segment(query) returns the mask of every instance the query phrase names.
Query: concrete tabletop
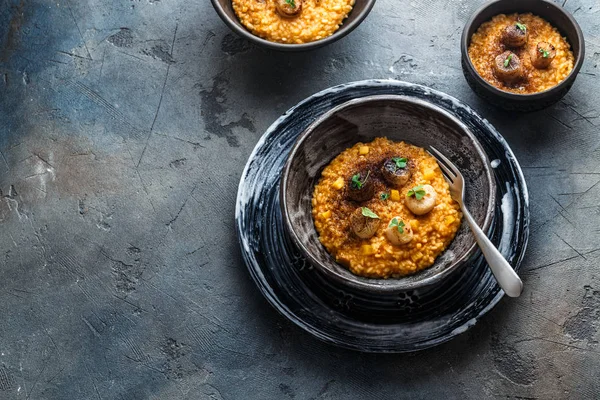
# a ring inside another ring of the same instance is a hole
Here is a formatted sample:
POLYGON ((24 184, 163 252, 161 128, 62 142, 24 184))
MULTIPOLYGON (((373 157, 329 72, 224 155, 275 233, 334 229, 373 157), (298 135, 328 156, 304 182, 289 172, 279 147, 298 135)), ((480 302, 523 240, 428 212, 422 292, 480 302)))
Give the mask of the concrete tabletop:
POLYGON ((531 114, 512 114, 495 109, 476 97, 461 75, 459 39, 464 23, 481 2, 473 0, 379 0, 364 23, 340 42, 306 54, 281 54, 257 48, 233 35, 217 16, 208 0, 1 0, 0 5, 0 399, 433 399, 572 399, 597 398, 600 392, 600 134, 600 3, 595 0, 560 0, 580 23, 586 36, 587 56, 579 77, 567 97, 551 108, 531 114), (361 354, 324 345, 277 314, 256 290, 243 264, 234 229, 234 208, 237 186, 245 161, 264 130, 283 112, 310 94, 335 84, 370 78, 393 78, 426 85, 458 97, 491 121, 510 143, 524 170, 530 190, 532 227, 522 274, 526 289, 521 299, 505 299, 471 330, 439 348, 406 355, 361 354))

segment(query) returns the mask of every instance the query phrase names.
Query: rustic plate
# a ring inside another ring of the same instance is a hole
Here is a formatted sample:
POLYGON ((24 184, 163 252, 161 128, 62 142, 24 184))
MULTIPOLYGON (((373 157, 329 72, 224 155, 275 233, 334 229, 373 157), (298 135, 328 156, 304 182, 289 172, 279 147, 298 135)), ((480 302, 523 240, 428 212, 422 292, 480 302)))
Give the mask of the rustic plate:
POLYGON ((373 95, 392 94, 414 97, 432 103, 452 114, 468 127, 480 142, 492 164, 497 188, 495 214, 490 231, 490 238, 518 271, 527 244, 529 220, 527 188, 522 172, 512 152, 500 134, 485 120, 468 107, 446 94, 418 85, 396 81, 370 80, 341 85, 322 91, 299 103, 276 121, 261 138, 249 159, 241 178, 236 207, 236 223, 243 256, 250 273, 261 292, 276 309, 296 324, 321 340, 344 347, 368 352, 404 352, 420 350, 443 343, 471 327, 501 299, 503 294, 479 253, 474 254, 466 266, 437 284, 426 288, 394 294, 371 294, 339 285, 324 276, 301 256, 288 236, 283 223, 279 202, 279 186, 282 170, 288 155, 299 134, 317 118, 334 107, 351 99, 373 95))

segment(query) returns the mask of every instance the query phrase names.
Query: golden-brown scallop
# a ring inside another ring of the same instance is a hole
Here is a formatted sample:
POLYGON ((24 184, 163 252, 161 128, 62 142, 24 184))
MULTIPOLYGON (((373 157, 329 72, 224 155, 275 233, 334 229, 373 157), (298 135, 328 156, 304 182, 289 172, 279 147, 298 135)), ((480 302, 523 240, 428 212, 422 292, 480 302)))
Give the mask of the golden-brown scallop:
POLYGON ((387 238, 392 244, 397 245, 401 245, 409 243, 413 238, 413 234, 412 229, 410 223, 405 223, 401 217, 395 217, 391 219, 385 232, 387 238))
POLYGON ((517 22, 506 27, 503 33, 502 40, 506 46, 515 48, 524 46, 527 42, 528 38, 528 30, 526 26, 519 22, 517 22))
POLYGON ((360 207, 355 210, 351 215, 350 220, 352 230, 356 236, 362 239, 366 239, 370 238, 374 236, 380 224, 380 218, 374 213, 369 209, 365 207, 360 207))
POLYGON ((302 10, 303 0, 275 0, 276 9, 280 16, 287 18, 292 18, 298 16, 302 10))
POLYGON ((556 52, 555 48, 552 44, 545 42, 539 42, 536 46, 532 47, 530 51, 530 56, 531 62, 534 67, 538 69, 543 69, 548 68, 552 61, 556 57, 556 52))
POLYGON ((407 193, 405 200, 405 204, 412 213, 416 215, 423 215, 428 213, 436 206, 437 194, 435 190, 432 186, 427 184, 428 185, 420 185, 409 190, 407 193))
POLYGON ((363 202, 369 200, 374 197, 375 191, 375 182, 370 171, 366 169, 351 176, 348 182, 347 189, 347 193, 349 198, 357 202, 363 202))
POLYGON ((517 55, 509 51, 506 51, 496 57, 493 64, 494 72, 498 79, 506 83, 512 83, 521 79, 524 75, 522 63, 517 55))
POLYGON ((410 178, 411 174, 410 166, 407 157, 394 156, 385 160, 381 170, 382 175, 386 181, 391 185, 396 187, 400 187, 406 184, 410 178))

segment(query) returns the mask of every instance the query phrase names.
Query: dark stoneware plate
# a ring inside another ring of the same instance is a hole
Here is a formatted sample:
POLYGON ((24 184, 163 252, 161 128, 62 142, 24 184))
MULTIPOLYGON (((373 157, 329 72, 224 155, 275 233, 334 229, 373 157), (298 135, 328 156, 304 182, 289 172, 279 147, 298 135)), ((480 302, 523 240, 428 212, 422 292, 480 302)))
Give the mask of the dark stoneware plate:
POLYGON ((292 240, 313 265, 341 284, 377 294, 418 289, 437 283, 465 264, 478 248, 465 220, 453 241, 431 267, 412 275, 396 279, 375 279, 356 276, 335 261, 320 242, 312 219, 312 194, 324 168, 337 155, 358 142, 368 142, 381 135, 396 141, 405 141, 417 146, 425 148, 432 146, 442 151, 454 161, 463 174, 468 190, 465 196, 465 204, 483 230, 488 230, 495 214, 495 183, 492 170, 484 150, 470 131, 460 120, 445 110, 430 103, 412 96, 380 95, 361 97, 339 105, 321 116, 302 133, 291 151, 281 177, 281 202, 284 222, 292 240))
POLYGON ((529 211, 527 189, 521 170, 512 152, 500 134, 488 123, 467 106, 445 94, 419 85, 389 80, 370 80, 336 86, 318 93, 300 103, 277 120, 262 137, 249 159, 241 178, 236 207, 236 223, 243 256, 251 276, 267 300, 280 312, 296 324, 321 340, 350 349, 373 352, 404 352, 420 350, 442 343, 469 329, 502 298, 503 294, 478 251, 465 266, 437 284, 422 289, 393 294, 371 294, 340 285, 324 276, 305 259, 292 243, 284 227, 279 201, 279 186, 282 170, 288 155, 298 136, 317 118, 338 105, 359 97, 390 94, 414 97, 431 103, 447 111, 466 125, 479 141, 491 161, 497 188, 495 214, 488 235, 518 271, 527 244, 529 220, 529 211))

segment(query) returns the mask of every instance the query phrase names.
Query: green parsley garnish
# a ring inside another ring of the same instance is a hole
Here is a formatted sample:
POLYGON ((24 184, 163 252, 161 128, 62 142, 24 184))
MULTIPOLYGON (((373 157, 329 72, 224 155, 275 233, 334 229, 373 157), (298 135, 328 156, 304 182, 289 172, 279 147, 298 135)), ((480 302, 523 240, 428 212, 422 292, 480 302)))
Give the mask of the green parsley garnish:
POLYGON ((286 4, 288 4, 290 7, 295 8, 296 8, 295 0, 285 0, 286 4))
POLYGON ((504 63, 504 67, 508 67, 512 59, 513 55, 514 54, 511 54, 505 59, 504 63))
POLYGON ((392 158, 392 160, 395 164, 396 169, 402 169, 406 167, 407 163, 407 158, 402 157, 396 157, 392 158))
POLYGON ((404 229, 405 225, 404 221, 398 221, 398 220, 395 216, 391 221, 388 227, 397 227, 399 233, 404 233, 404 229))
POLYGON ((527 26, 519 22, 516 22, 516 27, 524 33, 525 33, 527 28, 525 27, 527 26))
POLYGON ((362 215, 369 218, 375 219, 379 219, 379 216, 369 209, 370 208, 365 207, 361 207, 362 215))
POLYGON ((542 53, 542 57, 544 58, 548 58, 548 57, 550 53, 550 52, 542 48, 539 48, 539 52, 542 53))
POLYGON ((359 189, 361 188, 363 184, 360 180, 360 174, 357 174, 353 176, 351 181, 352 187, 359 189))
POLYGON ((383 193, 380 195, 380 199, 385 201, 386 200, 389 198, 389 194, 387 193, 383 193))
POLYGON ((351 182, 351 186, 355 189, 361 189, 367 181, 368 177, 369 177, 370 171, 368 171, 364 179, 365 180, 361 180, 361 177, 360 173, 352 176, 351 182))
POLYGON ((416 200, 420 200, 424 198, 427 192, 423 189, 423 185, 419 185, 407 191, 407 197, 415 196, 416 200))

